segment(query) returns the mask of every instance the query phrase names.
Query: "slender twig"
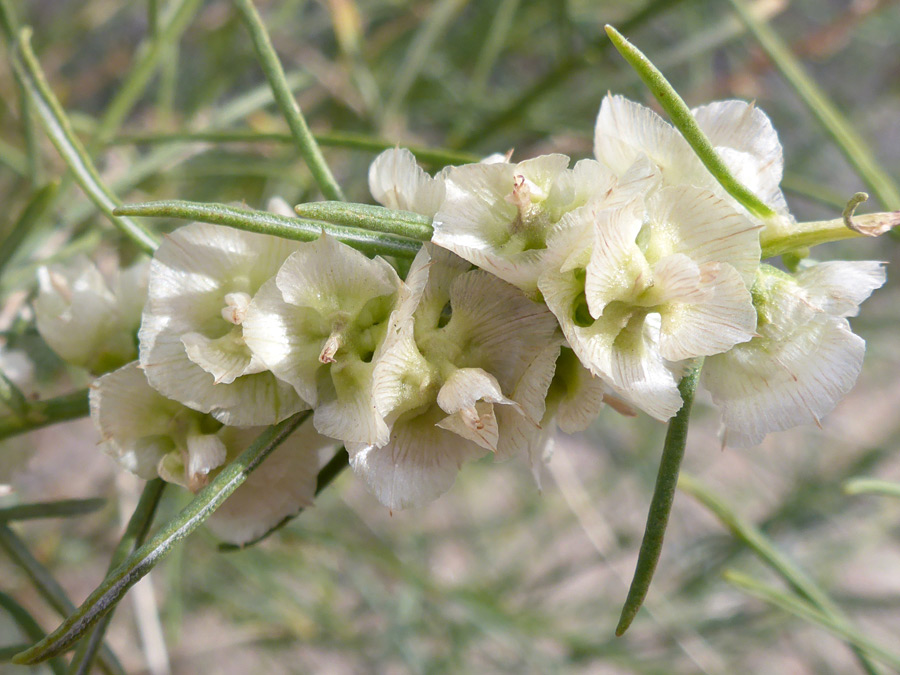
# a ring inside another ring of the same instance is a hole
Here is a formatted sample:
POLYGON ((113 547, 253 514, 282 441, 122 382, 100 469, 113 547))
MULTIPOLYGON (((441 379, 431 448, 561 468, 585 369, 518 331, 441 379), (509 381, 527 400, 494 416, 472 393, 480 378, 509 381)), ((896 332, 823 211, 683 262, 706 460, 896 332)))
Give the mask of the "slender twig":
POLYGON ((767 220, 776 215, 774 210, 765 204, 733 175, 716 151, 706 134, 701 130, 688 106, 663 75, 650 61, 647 57, 614 28, 607 24, 606 29, 611 41, 629 64, 633 67, 682 135, 704 165, 728 193, 749 211, 761 219, 767 220))
MULTIPOLYGON (((27 575, 39 593, 51 607, 64 617, 69 615, 76 609, 64 590, 57 582, 49 571, 32 555, 23 541, 4 523, 0 523, 0 545, 10 557, 27 575)), ((100 663, 104 671, 111 674, 124 674, 124 670, 118 660, 109 648, 103 644, 99 654, 100 663)))
MULTIPOLYGON (((6 611, 18 626, 27 639, 37 641, 41 639, 45 636, 45 632, 27 610, 18 603, 10 596, 0 591, 0 607, 6 611)), ((65 665, 62 660, 58 658, 50 659, 49 664, 50 668, 55 675, 64 675, 65 671, 65 665)))
MULTIPOLYGON (((780 551, 776 547, 762 532, 751 523, 743 519, 726 504, 723 500, 690 475, 684 474, 679 478, 678 488, 695 498, 702 504, 728 528, 736 538, 745 543, 761 560, 782 577, 795 592, 833 620, 847 626, 847 620, 824 590, 819 587, 805 572, 780 551)), ((857 651, 857 656, 868 673, 878 672, 865 656, 857 651)))
MULTIPOLYGON (((871 640, 863 634, 812 605, 771 586, 762 583, 747 575, 728 569, 723 575, 726 581, 742 590, 808 622, 817 624, 849 644, 860 657, 876 659, 889 666, 896 671, 900 671, 900 656, 871 640)), ((878 673, 873 664, 867 662, 866 672, 878 673)))
POLYGON ((670 422, 666 436, 656 482, 634 575, 615 632, 617 636, 622 636, 631 624, 646 597, 661 554, 663 541, 672 507, 681 464, 684 454, 692 405, 702 363, 702 359, 688 371, 679 384, 679 389, 683 402, 682 407, 670 422))
POLYGON ((64 111, 48 85, 37 59, 30 45, 31 30, 25 27, 20 34, 17 49, 12 60, 16 72, 22 81, 48 136, 86 194, 117 228, 145 252, 152 253, 158 243, 157 237, 132 220, 115 216, 112 211, 120 202, 104 184, 80 141, 74 133, 64 111))
POLYGON ((299 217, 331 223, 337 225, 393 234, 423 241, 429 241, 433 234, 432 219, 412 212, 389 209, 379 206, 345 202, 332 202, 327 201, 299 204, 293 208, 299 217))
MULTIPOLYGON (((137 505, 112 555, 107 570, 107 575, 124 562, 133 551, 144 543, 166 484, 162 479, 157 478, 147 482, 142 492, 137 505)), ((99 620, 91 632, 81 640, 69 666, 69 673, 81 675, 89 672, 108 625, 112 618, 113 609, 99 620)))
POLYGON ((360 229, 332 225, 322 222, 284 216, 264 211, 256 211, 212 203, 200 203, 172 200, 122 206, 116 209, 116 213, 135 216, 177 218, 223 225, 243 230, 268 234, 294 240, 309 241, 317 239, 323 232, 369 255, 391 255, 403 257, 414 257, 422 244, 418 241, 403 237, 360 229))
POLYGON ((102 582, 77 610, 70 614, 60 626, 43 640, 15 657, 13 661, 20 664, 34 664, 66 651, 122 599, 127 591, 171 552, 172 548, 205 521, 251 474, 263 461, 284 440, 310 415, 309 410, 297 414, 278 424, 268 428, 237 458, 229 464, 174 518, 165 525, 151 539, 132 554, 102 582))
POLYGON ((249 32, 258 58, 278 104, 285 118, 297 144, 301 155, 326 198, 334 200, 343 200, 344 196, 333 176, 309 128, 297 102, 288 85, 283 68, 275 51, 263 22, 251 0, 234 0, 234 5, 238 10, 249 32))
POLYGON ((854 495, 869 494, 896 497, 900 497, 900 483, 868 478, 858 478, 847 481, 843 487, 845 493, 849 495, 854 495))

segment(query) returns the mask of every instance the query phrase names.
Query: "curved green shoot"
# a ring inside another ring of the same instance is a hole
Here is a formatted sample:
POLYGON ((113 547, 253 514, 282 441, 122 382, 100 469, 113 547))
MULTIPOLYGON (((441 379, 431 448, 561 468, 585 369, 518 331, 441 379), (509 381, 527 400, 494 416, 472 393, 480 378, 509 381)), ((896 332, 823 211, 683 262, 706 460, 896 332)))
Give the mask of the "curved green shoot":
POLYGON ((662 545, 673 503, 682 460, 684 455, 691 410, 702 364, 702 359, 688 371, 679 384, 679 389, 684 405, 670 422, 666 436, 656 482, 634 575, 615 632, 616 636, 622 636, 630 626, 646 597, 661 554, 662 545))
POLYGON ((751 191, 733 176, 716 152, 708 138, 699 127, 688 106, 663 75, 640 50, 633 45, 612 26, 607 25, 606 30, 611 41, 624 58, 635 70, 704 165, 728 193, 733 197, 752 214, 763 220, 768 220, 776 215, 775 211, 763 202, 751 191))
POLYGON ((224 468, 184 509, 145 544, 133 553, 103 581, 78 609, 72 612, 59 627, 39 643, 14 657, 13 662, 20 664, 35 664, 57 655, 69 649, 93 626, 119 602, 130 588, 171 552, 172 548, 197 528, 232 494, 278 445, 290 435, 309 415, 310 411, 303 411, 263 431, 246 451, 224 468))
POLYGON ((324 232, 368 255, 389 255, 411 258, 415 256, 421 246, 421 242, 404 237, 359 229, 332 225, 323 222, 289 217, 265 211, 257 211, 213 203, 200 203, 176 200, 128 205, 116 208, 115 213, 130 216, 178 218, 228 226, 248 231, 262 233, 300 241, 314 241, 324 232))

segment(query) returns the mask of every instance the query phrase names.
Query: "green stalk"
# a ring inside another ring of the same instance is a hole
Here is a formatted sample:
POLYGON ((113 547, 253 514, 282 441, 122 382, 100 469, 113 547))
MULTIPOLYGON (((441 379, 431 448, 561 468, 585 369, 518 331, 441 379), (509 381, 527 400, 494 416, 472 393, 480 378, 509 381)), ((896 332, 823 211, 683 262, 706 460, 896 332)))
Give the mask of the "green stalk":
POLYGON ((5 373, 0 370, 0 401, 8 407, 13 414, 18 417, 24 417, 27 413, 28 404, 25 396, 19 388, 5 373))
POLYGON ((0 508, 0 523, 18 520, 53 518, 65 518, 83 515, 95 512, 105 506, 106 500, 101 498, 94 498, 90 499, 71 499, 46 502, 23 504, 0 508))
POLYGON ((771 224, 761 231, 761 239, 762 259, 766 259, 796 250, 836 241, 860 237, 879 236, 900 224, 900 211, 851 216, 853 228, 848 227, 846 217, 824 221, 815 221, 796 223, 785 226, 771 224))
POLYGON ((2 439, 54 424, 87 416, 89 413, 88 390, 84 389, 72 393, 49 399, 29 403, 27 411, 24 416, 12 414, 0 417, 0 439, 2 439))
MULTIPOLYGON (((10 596, 0 591, 0 608, 4 609, 18 626, 24 635, 31 641, 37 641, 41 639, 45 636, 45 632, 27 610, 20 605, 10 596)), ((54 675, 64 675, 65 671, 65 665, 62 660, 58 658, 53 658, 48 664, 54 675)))
POLYGON ((138 50, 138 55, 124 82, 120 85, 99 122, 94 136, 98 145, 106 144, 120 126, 142 95, 158 67, 163 56, 171 45, 175 44, 200 7, 202 0, 175 0, 169 5, 174 5, 156 28, 151 23, 151 36, 138 50))
MULTIPOLYGON (((781 552, 776 547, 762 532, 751 523, 743 519, 721 499, 696 479, 687 474, 682 474, 677 487, 694 498, 710 511, 734 536, 750 548, 767 565, 784 579, 791 589, 835 622, 848 627, 848 621, 824 590, 819 587, 806 573, 781 552)), ((877 672, 864 655, 857 651, 856 654, 866 671, 872 673, 877 672)))
POLYGON ((234 4, 241 16, 250 34, 257 56, 279 106, 297 143, 300 153, 321 190, 328 199, 342 201, 344 197, 327 164, 286 81, 284 71, 261 18, 251 0, 234 0, 234 4))
POLYGON ((850 480, 845 483, 843 488, 845 493, 849 495, 871 494, 894 497, 900 497, 900 483, 867 478, 859 478, 850 480))
POLYGON ((158 238, 132 220, 113 216, 113 209, 120 204, 117 199, 103 183, 96 169, 80 141, 74 133, 64 112, 51 90, 30 45, 31 29, 25 28, 21 31, 18 44, 12 60, 17 75, 21 79, 48 136, 86 194, 117 228, 146 253, 152 254, 158 244, 158 238))
POLYGON ((157 532, 152 538, 133 553, 103 581, 78 609, 70 614, 60 626, 42 641, 13 658, 14 663, 31 665, 43 661, 67 650, 76 642, 100 619, 116 605, 130 588, 171 552, 172 548, 206 520, 247 478, 280 443, 288 437, 309 415, 309 411, 303 411, 263 431, 246 451, 228 465, 174 518, 157 532))
POLYGON ((607 25, 606 30, 613 44, 626 60, 635 70, 668 115, 674 124, 705 166, 725 190, 751 213, 763 220, 767 220, 776 215, 775 211, 765 204, 751 191, 733 176, 716 152, 708 138, 699 127, 688 106, 662 74, 649 60, 644 54, 629 42, 613 26, 607 25))
MULTIPOLYGON (((896 671, 900 671, 900 656, 890 651, 844 623, 825 613, 818 610, 809 603, 798 599, 778 589, 758 581, 747 575, 729 569, 723 575, 727 582, 746 592, 806 621, 817 624, 852 646, 857 653, 881 661, 896 671)), ((877 672, 872 665, 867 672, 877 672)))
POLYGON ((432 219, 412 212, 388 209, 381 206, 344 202, 324 202, 313 202, 296 205, 294 209, 299 217, 327 222, 337 225, 364 229, 393 234, 423 241, 430 241, 433 231, 431 223, 432 219))
POLYGON ((792 87, 811 112, 886 209, 900 209, 900 189, 892 177, 882 169, 870 147, 817 84, 808 75, 788 47, 770 26, 753 15, 744 0, 729 0, 734 9, 782 75, 792 87))
POLYGON ((630 626, 646 597, 661 554, 663 541, 672 507, 682 460, 684 456, 691 410, 702 364, 701 359, 683 377, 678 388, 683 400, 683 406, 669 423, 657 477, 634 575, 615 632, 616 636, 622 636, 630 626))
POLYGON ((408 258, 414 257, 421 246, 421 242, 399 236, 333 225, 321 222, 289 217, 263 211, 256 211, 213 203, 200 203, 172 200, 122 206, 116 209, 117 214, 145 217, 159 217, 184 219, 228 226, 238 229, 272 235, 299 241, 311 241, 316 239, 324 232, 368 255, 389 255, 408 258))
MULTIPOLYGON (((36 559, 32 555, 22 540, 5 523, 0 523, 0 548, 3 548, 14 562, 19 565, 30 579, 39 593, 55 611, 64 617, 76 610, 64 590, 56 581, 48 570, 36 559)), ((104 671, 109 674, 124 675, 124 671, 118 660, 109 648, 104 645, 101 649, 100 658, 101 665, 104 671)))
MULTIPOLYGON (((124 562, 127 557, 145 541, 164 490, 167 483, 158 478, 147 482, 136 507, 129 520, 124 532, 113 553, 107 571, 107 575, 124 562)), ((82 639, 69 665, 68 673, 78 675, 87 675, 102 643, 105 631, 112 618, 114 608, 99 620, 89 635, 82 639)))

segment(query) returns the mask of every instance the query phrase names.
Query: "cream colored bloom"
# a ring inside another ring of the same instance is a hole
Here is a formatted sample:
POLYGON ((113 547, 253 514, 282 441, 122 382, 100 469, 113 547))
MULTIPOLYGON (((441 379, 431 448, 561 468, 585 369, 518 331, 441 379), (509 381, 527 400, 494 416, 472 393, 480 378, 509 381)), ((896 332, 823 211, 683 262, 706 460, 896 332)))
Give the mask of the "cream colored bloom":
POLYGON ((251 426, 275 423, 307 407, 290 386, 276 379, 251 352, 244 342, 242 325, 253 296, 297 247, 298 243, 267 235, 245 232, 222 226, 195 223, 179 229, 166 237, 155 254, 150 268, 149 291, 140 332, 140 360, 151 385, 164 395, 200 412, 208 412, 224 423, 237 426, 251 426))
POLYGON ((759 336, 726 352, 706 359, 701 375, 701 383, 711 392, 714 402, 721 408, 725 442, 730 445, 747 446, 759 444, 767 433, 810 423, 819 423, 853 386, 861 370, 865 347, 864 341, 852 332, 846 317, 856 315, 860 303, 886 281, 882 263, 833 261, 817 264, 792 276, 768 266, 761 266, 753 291, 754 301, 759 317, 757 328, 759 336))
POLYGON ((664 421, 676 413, 682 403, 677 387, 680 360, 724 352, 735 344, 749 340, 754 333, 756 317, 748 288, 759 261, 758 227, 708 190, 686 186, 660 189, 647 200, 645 211, 640 200, 621 208, 597 210, 592 204, 565 215, 549 242, 549 265, 538 285, 548 306, 556 315, 570 346, 586 367, 649 414, 664 421))
MULTIPOLYGON (((595 126, 594 151, 597 159, 617 176, 623 176, 636 162, 648 159, 658 172, 663 186, 693 185, 707 188, 742 210, 724 190, 702 164, 680 133, 652 110, 618 95, 607 95, 602 102, 595 126)), ((782 147, 767 115, 753 105, 737 100, 711 102, 692 111, 699 127, 705 133, 732 174, 742 183, 782 217, 790 219, 786 202, 779 186, 783 171, 782 147)))
POLYGON ((112 279, 105 278, 96 265, 85 256, 79 255, 64 263, 38 268, 39 291, 34 303, 37 327, 45 342, 63 359, 71 364, 84 367, 94 373, 102 373, 120 366, 136 358, 137 352, 135 336, 140 322, 141 311, 147 292, 147 261, 141 261, 128 268, 118 271, 112 279))
POLYGON ((469 265, 451 253, 425 246, 412 266, 399 304, 391 316, 385 341, 375 366, 373 394, 376 407, 391 429, 387 444, 348 444, 352 466, 382 503, 393 509, 420 505, 449 490, 462 463, 491 451, 499 458, 533 455, 534 439, 540 435, 540 421, 560 342, 554 318, 544 307, 527 299, 520 291, 481 270, 467 271, 469 265))
MULTIPOLYGON (((237 457, 263 431, 265 427, 227 428, 210 416, 196 411, 164 397, 151 387, 136 361, 98 379, 90 391, 91 416, 101 436, 105 451, 123 467, 145 479, 159 477, 195 492, 201 489, 229 462, 237 457)), ((257 538, 313 501, 319 465, 319 450, 335 446, 333 441, 317 435, 307 423, 274 450, 254 472, 209 519, 208 524, 219 537, 231 543, 240 544, 257 538)))
POLYGON ((349 442, 387 443, 388 429, 373 403, 371 389, 375 361, 402 283, 393 268, 381 258, 369 259, 361 253, 324 234, 318 240, 298 245, 296 251, 283 264, 275 277, 265 284, 249 306, 244 322, 244 338, 255 356, 278 377, 292 386, 298 394, 314 408, 314 425, 323 434, 349 442))
POLYGON ((434 219, 433 242, 521 289, 532 298, 537 298, 537 280, 545 265, 547 238, 564 214, 590 201, 608 208, 626 203, 651 187, 654 179, 649 163, 637 164, 620 178, 594 160, 583 160, 568 170, 569 157, 552 153, 514 164, 508 162, 473 164, 452 168, 447 177, 447 196, 434 219))

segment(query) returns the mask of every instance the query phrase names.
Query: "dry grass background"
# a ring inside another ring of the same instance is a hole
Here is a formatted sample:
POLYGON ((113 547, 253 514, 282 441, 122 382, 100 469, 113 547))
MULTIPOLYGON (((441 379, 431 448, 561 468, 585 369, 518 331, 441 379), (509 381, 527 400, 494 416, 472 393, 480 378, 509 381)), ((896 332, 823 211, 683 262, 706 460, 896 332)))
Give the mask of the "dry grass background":
MULTIPOLYGON (((320 497, 316 506, 266 542, 246 551, 220 554, 211 535, 200 530, 153 571, 149 585, 123 602, 109 631, 110 644, 130 673, 464 672, 563 673, 850 673, 860 666, 845 643, 814 626, 746 595, 722 579, 723 569, 738 569, 776 584, 780 582, 701 505, 680 492, 650 600, 625 638, 612 636, 637 553, 665 428, 646 417, 626 420, 607 410, 584 436, 559 438, 539 492, 524 467, 484 461, 465 467, 452 491, 426 508, 390 514, 348 472, 320 497), (153 626, 161 627, 165 652, 152 637, 153 626)), ((572 59, 573 73, 519 111, 514 121, 461 148, 478 154, 515 147, 518 158, 552 150, 588 156, 594 116, 607 89, 648 101, 632 73, 612 52, 589 48, 607 22, 620 23, 643 4, 636 2, 320 1, 257 2, 288 71, 308 73, 298 97, 314 131, 352 131, 440 148, 467 136, 553 67, 572 59)), ((774 540, 779 548, 819 581, 864 634, 896 651, 900 640, 900 499, 844 495, 842 484, 856 475, 900 481, 900 358, 896 330, 900 322, 900 287, 890 266, 889 280, 852 323, 869 344, 865 368, 856 388, 822 426, 771 435, 755 450, 720 449, 713 410, 701 400, 689 436, 685 468, 774 540)), ((799 220, 834 216, 862 182, 722 2, 677 2, 629 33, 692 105, 727 96, 754 99, 772 117, 786 150, 788 198, 799 220)), ((78 604, 99 582, 119 533, 119 512, 135 499, 140 486, 100 452, 91 423, 82 419, 5 441, 0 446, 0 483, 10 483, 21 501, 100 496, 110 499, 103 511, 76 519, 25 523, 16 529, 78 604)), ((894 176, 900 167, 900 10, 895 2, 796 0, 757 3, 894 176)), ((247 143, 189 145, 111 144, 95 153, 107 180, 125 185, 138 162, 169 152, 151 173, 119 193, 127 201, 170 197, 263 205, 274 194, 295 202, 316 197, 309 176, 289 144, 247 143)), ((136 44, 147 34, 147 4, 105 0, 36 0, 15 7, 35 29, 35 47, 52 85, 82 133, 88 134, 133 62, 136 44)), ((227 1, 209 0, 201 9, 124 125, 128 133, 204 130, 234 98, 263 83, 247 38, 227 1)), ((8 347, 27 350, 37 361, 35 389, 42 397, 83 386, 86 377, 55 361, 14 311, 33 289, 29 261, 101 229, 104 251, 126 248, 74 190, 1 282, 8 347)), ((0 190, 7 215, 22 207, 14 165, 23 148, 10 68, 0 58, 0 190)), ((326 153, 349 197, 366 202, 365 172, 372 153, 331 148, 326 153)), ((0 584, 50 629, 59 621, 10 561, 0 556, 0 584)), ((821 256, 895 261, 900 243, 887 238, 826 246, 821 256)), ((263 132, 284 129, 276 108, 258 108, 232 126, 263 132)), ((175 513, 188 498, 171 489, 164 500, 158 522, 175 513)), ((0 645, 23 641, 5 615, 0 614, 0 645)), ((42 143, 47 173, 60 176, 63 168, 48 143, 42 143)))

